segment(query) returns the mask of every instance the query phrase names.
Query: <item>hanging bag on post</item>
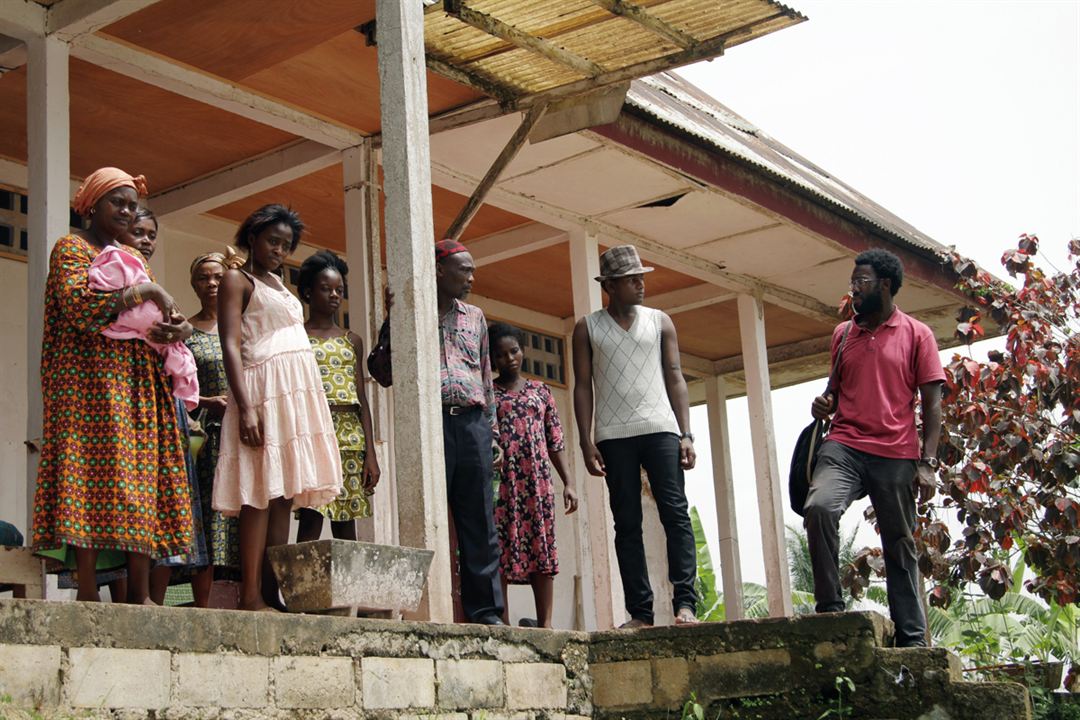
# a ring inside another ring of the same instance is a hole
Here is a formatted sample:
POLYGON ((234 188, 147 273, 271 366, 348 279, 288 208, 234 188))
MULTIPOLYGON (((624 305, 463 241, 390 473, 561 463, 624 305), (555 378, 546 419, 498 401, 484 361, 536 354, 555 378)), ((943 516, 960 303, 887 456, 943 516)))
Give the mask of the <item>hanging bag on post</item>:
MULTIPOLYGON (((804 507, 808 494, 818 453, 828 431, 829 423, 827 419, 815 420, 802 430, 797 440, 791 460, 789 475, 789 499, 791 510, 804 517, 804 507)), ((825 395, 829 395, 833 390, 836 370, 839 366, 847 336, 851 328, 852 320, 845 329, 833 368, 831 370, 825 395)))

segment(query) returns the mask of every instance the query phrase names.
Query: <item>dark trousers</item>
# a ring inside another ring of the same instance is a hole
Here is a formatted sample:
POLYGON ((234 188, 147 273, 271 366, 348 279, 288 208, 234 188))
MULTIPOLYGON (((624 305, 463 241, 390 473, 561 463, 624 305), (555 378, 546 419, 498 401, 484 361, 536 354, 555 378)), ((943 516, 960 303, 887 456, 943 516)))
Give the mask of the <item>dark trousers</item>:
POLYGON ((677 613, 683 606, 695 610, 697 598, 694 586, 696 575, 696 549, 685 493, 684 474, 680 464, 680 445, 678 436, 670 433, 656 433, 623 439, 601 441, 597 446, 603 458, 615 531, 615 547, 622 581, 627 612, 631 617, 653 623, 653 594, 649 579, 642 533, 641 468, 645 469, 666 536, 669 581, 674 585, 673 610, 677 613))
POLYGON ((855 450, 835 441, 826 441, 821 447, 805 507, 805 522, 813 570, 816 607, 817 612, 844 611, 839 578, 839 518, 852 502, 864 494, 869 494, 879 526, 886 571, 886 584, 890 613, 896 629, 896 641, 899 646, 925 645, 926 623, 920 599, 919 574, 913 536, 915 521, 914 479, 917 469, 915 460, 886 458, 855 450))
POLYGON ((464 612, 472 620, 491 613, 502 616, 504 605, 499 578, 499 549, 493 514, 493 457, 491 424, 479 406, 453 416, 444 406, 443 415, 443 432, 448 501, 454 520, 460 557, 461 595, 464 612))

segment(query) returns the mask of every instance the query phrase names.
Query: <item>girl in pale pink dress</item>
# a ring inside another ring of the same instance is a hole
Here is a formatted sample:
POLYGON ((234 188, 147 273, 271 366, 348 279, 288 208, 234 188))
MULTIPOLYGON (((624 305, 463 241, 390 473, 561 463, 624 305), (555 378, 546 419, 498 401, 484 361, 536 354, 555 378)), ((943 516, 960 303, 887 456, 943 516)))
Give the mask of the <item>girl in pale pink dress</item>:
POLYGON ((218 293, 219 331, 230 394, 222 421, 220 452, 213 487, 213 509, 240 518, 241 609, 264 610, 279 606, 276 580, 263 562, 265 547, 286 543, 292 507, 321 507, 341 493, 342 475, 338 445, 315 358, 305 330, 302 307, 276 274, 298 243, 304 226, 295 212, 280 205, 266 205, 246 219, 236 234, 236 244, 249 252, 243 267, 227 270, 218 293))

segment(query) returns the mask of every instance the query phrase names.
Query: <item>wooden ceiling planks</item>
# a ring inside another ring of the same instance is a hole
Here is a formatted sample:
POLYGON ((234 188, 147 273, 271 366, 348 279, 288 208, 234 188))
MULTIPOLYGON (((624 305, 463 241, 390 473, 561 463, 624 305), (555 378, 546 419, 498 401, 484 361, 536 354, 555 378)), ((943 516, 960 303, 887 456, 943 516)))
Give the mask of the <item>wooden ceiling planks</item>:
POLYGON ((213 0, 163 0, 106 27, 104 33, 224 78, 239 81, 319 45, 375 17, 374 0, 233 0, 224 2, 213 0))
MULTIPOLYGON (((673 318, 679 336, 680 350, 711 360, 739 356, 741 352, 737 304, 735 300, 676 314, 673 318)), ((765 310, 766 345, 770 348, 830 335, 834 326, 815 321, 785 309, 766 303, 765 310)))
POLYGON ((569 243, 561 243, 534 252, 482 267, 476 273, 473 289, 477 294, 558 317, 567 317, 573 314, 573 300, 570 275, 569 243))
MULTIPOLYGON (((294 141, 295 136, 202 104, 73 58, 70 63, 71 113, 71 174, 81 178, 101 166, 117 166, 146 175, 152 189, 168 188, 294 141)), ((4 75, 0 80, 0 122, 6 131, 0 134, 0 154, 22 163, 27 162, 26 131, 26 71, 25 66, 4 75)))
MULTIPOLYGON (((243 83, 252 89, 304 108, 309 111, 368 133, 377 133, 381 125, 379 102, 379 86, 376 48, 367 46, 363 35, 350 29, 318 45, 246 78, 243 83), (326 68, 343 68, 342 72, 326 72, 326 68)), ((432 114, 455 108, 482 98, 482 94, 430 72, 427 77, 429 107, 432 114)))
MULTIPOLYGON (((215 209, 211 214, 238 223, 256 208, 269 203, 279 203, 289 205, 298 211, 308 228, 303 242, 343 253, 345 249, 344 199, 342 170, 339 164, 215 209)), ((529 223, 528 219, 491 206, 484 206, 464 235, 466 240, 480 237, 529 223)), ((441 237, 465 202, 465 197, 433 185, 432 198, 435 237, 441 237)))

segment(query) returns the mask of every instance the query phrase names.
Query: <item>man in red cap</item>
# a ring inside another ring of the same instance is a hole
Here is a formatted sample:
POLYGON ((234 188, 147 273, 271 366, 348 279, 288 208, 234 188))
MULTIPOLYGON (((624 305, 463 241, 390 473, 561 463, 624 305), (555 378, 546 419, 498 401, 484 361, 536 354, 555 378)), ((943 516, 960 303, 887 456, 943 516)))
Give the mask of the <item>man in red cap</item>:
POLYGON ((574 405, 583 457, 590 474, 606 478, 615 528, 615 546, 629 619, 622 627, 635 628, 653 625, 653 595, 648 576, 642 533, 641 470, 645 469, 667 539, 668 576, 674 588, 673 609, 676 624, 696 624, 696 550, 685 493, 684 470, 694 468, 696 455, 690 430, 688 392, 681 370, 677 336, 672 320, 662 311, 644 307, 644 275, 654 269, 642 265, 635 246, 627 245, 610 248, 601 256, 599 281, 608 297, 608 306, 579 320, 573 334, 574 405))
POLYGON ((443 240, 435 244, 437 294, 440 340, 440 377, 448 502, 453 515, 460 555, 462 607, 472 622, 501 626, 504 604, 499 578, 499 548, 493 513, 493 429, 495 410, 486 319, 481 308, 461 302, 471 290, 476 265, 465 246, 453 240, 443 240))

